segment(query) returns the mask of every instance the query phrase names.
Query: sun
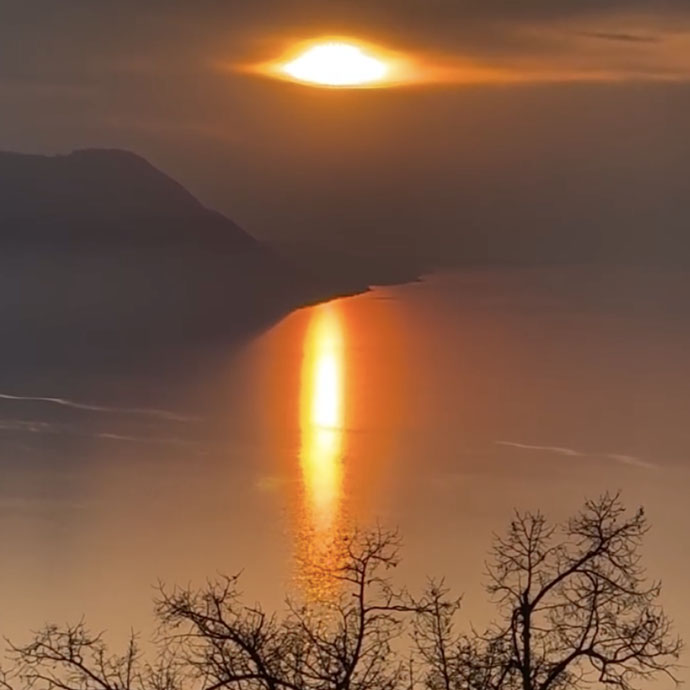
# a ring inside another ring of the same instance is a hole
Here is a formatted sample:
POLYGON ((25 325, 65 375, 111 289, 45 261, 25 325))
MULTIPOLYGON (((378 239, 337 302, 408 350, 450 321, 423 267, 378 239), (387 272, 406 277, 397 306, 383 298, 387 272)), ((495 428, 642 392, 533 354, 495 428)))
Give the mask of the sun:
POLYGON ((323 89, 380 89, 400 86, 420 82, 424 76, 423 66, 414 55, 351 36, 329 34, 298 41, 288 39, 280 55, 268 61, 246 65, 241 68, 247 72, 271 78, 323 89))
POLYGON ((377 84, 384 81, 389 74, 390 68, 385 61, 373 55, 364 47, 352 42, 340 41, 328 41, 315 44, 301 52, 298 56, 281 66, 281 71, 289 78, 305 83, 330 87, 358 87, 377 84))

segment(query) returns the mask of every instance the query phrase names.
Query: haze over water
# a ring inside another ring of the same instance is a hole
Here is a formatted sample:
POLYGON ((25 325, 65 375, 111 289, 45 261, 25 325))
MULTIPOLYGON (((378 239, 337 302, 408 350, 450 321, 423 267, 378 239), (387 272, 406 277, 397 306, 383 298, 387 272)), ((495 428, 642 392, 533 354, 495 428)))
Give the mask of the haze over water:
POLYGON ((427 575, 445 575, 457 592, 465 592, 464 616, 481 624, 491 614, 480 581, 492 531, 501 531, 515 508, 539 508, 556 519, 568 515, 588 496, 622 488, 627 505, 645 504, 654 528, 645 547, 651 577, 664 576, 664 601, 685 637, 690 635, 684 563, 690 558, 686 529, 690 516, 686 497, 690 470, 690 386, 690 322, 684 309, 690 280, 681 274, 580 268, 471 270, 433 275, 416 284, 375 289, 366 294, 300 310, 238 349, 188 354, 170 364, 167 376, 125 380, 109 375, 65 383, 47 374, 0 392, 20 397, 57 397, 61 400, 0 399, 0 526, 5 551, 0 579, 1 633, 22 638, 46 620, 61 622, 85 616, 94 629, 109 629, 117 639, 131 628, 148 630, 155 581, 200 583, 219 572, 242 573, 248 599, 279 607, 286 590, 303 593, 326 586, 304 562, 326 565, 338 555, 328 548, 332 538, 357 524, 399 526, 406 542, 402 572, 413 587, 427 575))

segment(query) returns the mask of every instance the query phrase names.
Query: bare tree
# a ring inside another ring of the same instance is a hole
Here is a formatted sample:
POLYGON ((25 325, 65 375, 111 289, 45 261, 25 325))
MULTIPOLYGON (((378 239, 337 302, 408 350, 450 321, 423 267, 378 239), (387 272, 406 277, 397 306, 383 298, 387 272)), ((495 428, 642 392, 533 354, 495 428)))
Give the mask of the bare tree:
POLYGON ((430 580, 424 597, 420 602, 419 610, 413 624, 412 635, 424 673, 427 685, 437 690, 451 690, 457 686, 458 670, 456 666, 459 655, 459 646, 461 639, 454 629, 455 617, 461 606, 461 598, 448 599, 449 591, 444 581, 430 580))
POLYGON ((167 642, 185 661, 204 690, 223 688, 264 688, 268 690, 310 690, 331 688, 335 690, 392 690, 403 683, 404 665, 394 652, 393 644, 403 631, 404 615, 415 609, 415 604, 404 593, 393 591, 387 572, 397 565, 399 542, 396 534, 379 530, 368 533, 358 533, 345 543, 343 562, 330 574, 341 585, 336 597, 301 605, 288 601, 288 615, 281 619, 266 614, 261 608, 241 605, 236 578, 226 578, 211 584, 201 592, 181 588, 169 593, 162 588, 157 610, 167 642))
POLYGON ((224 688, 242 690, 390 690, 407 685, 406 666, 393 645, 403 632, 405 616, 418 609, 408 595, 393 589, 389 575, 398 562, 399 540, 397 534, 380 530, 361 532, 344 541, 342 562, 324 577, 333 577, 339 584, 336 597, 300 604, 289 601, 285 616, 269 615, 257 606, 246 606, 242 601, 237 577, 220 578, 200 590, 161 587, 155 611, 161 624, 157 638, 158 659, 154 667, 143 662, 134 637, 123 655, 110 656, 100 635, 91 635, 82 623, 67 628, 45 627, 29 645, 10 647, 16 666, 15 678, 28 690, 178 690, 183 687, 213 690, 224 688))
POLYGON ((663 674, 675 682, 674 669, 683 643, 672 634, 669 620, 658 604, 660 582, 647 582, 640 560, 640 544, 649 527, 642 509, 628 515, 618 495, 605 495, 597 500, 587 501, 583 509, 563 526, 551 526, 541 513, 516 514, 506 535, 495 540, 488 572, 488 590, 498 606, 501 621, 483 635, 464 636, 452 634, 452 606, 425 609, 417 625, 417 648, 427 667, 426 686, 435 690, 559 690, 598 682, 626 690, 633 690, 638 682, 663 674))
POLYGON ((417 663, 422 675, 422 685, 430 690, 490 690, 509 688, 510 677, 505 664, 507 656, 503 640, 499 637, 491 639, 474 633, 458 632, 455 627, 455 620, 461 605, 461 599, 449 597, 449 589, 444 582, 431 580, 428 585, 425 595, 421 600, 414 620, 412 637, 416 651, 417 663))
POLYGON ((342 560, 323 577, 332 577, 338 586, 327 588, 329 596, 320 601, 290 602, 282 617, 243 603, 237 577, 220 578, 201 589, 161 587, 155 610, 160 624, 153 666, 143 659, 134 636, 121 656, 110 654, 100 635, 91 635, 82 623, 67 628, 45 627, 28 646, 11 646, 12 675, 0 678, 0 690, 115 690, 410 690, 420 685, 430 690, 561 690, 598 682, 615 686, 619 690, 634 690, 638 682, 662 674, 672 679, 682 642, 672 635, 669 621, 658 604, 660 584, 647 583, 638 552, 648 526, 642 510, 628 515, 617 496, 606 496, 586 503, 582 511, 562 526, 551 526, 540 513, 516 514, 505 536, 496 538, 488 571, 488 589, 498 607, 499 621, 483 634, 457 632, 454 624, 461 600, 450 598, 444 582, 431 581, 424 596, 417 600, 392 586, 391 571, 398 563, 399 542, 397 534, 381 530, 357 533, 342 544, 342 560), (415 658, 411 662, 403 635, 410 622, 415 658))
POLYGON ((9 673, 4 669, 0 666, 0 690, 12 690, 13 686, 12 685, 12 679, 9 673))
POLYGON ((51 624, 38 632, 30 644, 23 646, 10 645, 10 656, 16 663, 12 679, 7 681, 7 686, 12 687, 19 681, 27 690, 180 690, 179 663, 163 654, 155 666, 143 661, 135 635, 131 635, 124 652, 120 655, 110 654, 101 634, 92 635, 81 621, 75 625, 59 628, 51 624))

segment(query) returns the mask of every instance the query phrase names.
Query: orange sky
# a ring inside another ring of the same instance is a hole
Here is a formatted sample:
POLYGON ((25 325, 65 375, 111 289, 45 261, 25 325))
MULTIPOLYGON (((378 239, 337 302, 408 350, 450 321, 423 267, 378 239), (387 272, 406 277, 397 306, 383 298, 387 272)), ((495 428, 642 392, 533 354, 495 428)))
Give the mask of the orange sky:
POLYGON ((682 182, 690 177, 687 123, 690 119, 690 8, 685 0, 546 1, 470 0, 380 0, 364 3, 330 0, 204 1, 153 6, 128 0, 113 5, 67 2, 16 3, 4 9, 0 33, 0 149, 46 153, 107 146, 134 150, 180 181, 206 204, 225 213, 257 237, 281 243, 307 242, 341 250, 393 254, 402 259, 456 260, 467 249, 462 232, 511 224, 533 227, 542 223, 567 236, 597 224, 625 229, 634 240, 650 225, 687 227, 690 209, 682 182), (405 88, 342 90, 318 89, 257 76, 246 68, 278 59, 301 41, 324 35, 351 36, 405 60, 405 88))

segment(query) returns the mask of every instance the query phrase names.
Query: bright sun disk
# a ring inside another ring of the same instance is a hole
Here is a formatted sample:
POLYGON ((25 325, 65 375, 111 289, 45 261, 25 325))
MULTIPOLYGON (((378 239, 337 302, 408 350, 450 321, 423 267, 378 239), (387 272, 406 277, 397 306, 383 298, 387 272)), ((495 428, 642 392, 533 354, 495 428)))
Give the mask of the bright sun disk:
POLYGON ((328 86, 357 86, 370 84, 380 81, 387 75, 388 67, 384 62, 366 53, 364 49, 356 45, 343 42, 328 42, 313 46, 282 67, 283 72, 296 80, 328 86))

